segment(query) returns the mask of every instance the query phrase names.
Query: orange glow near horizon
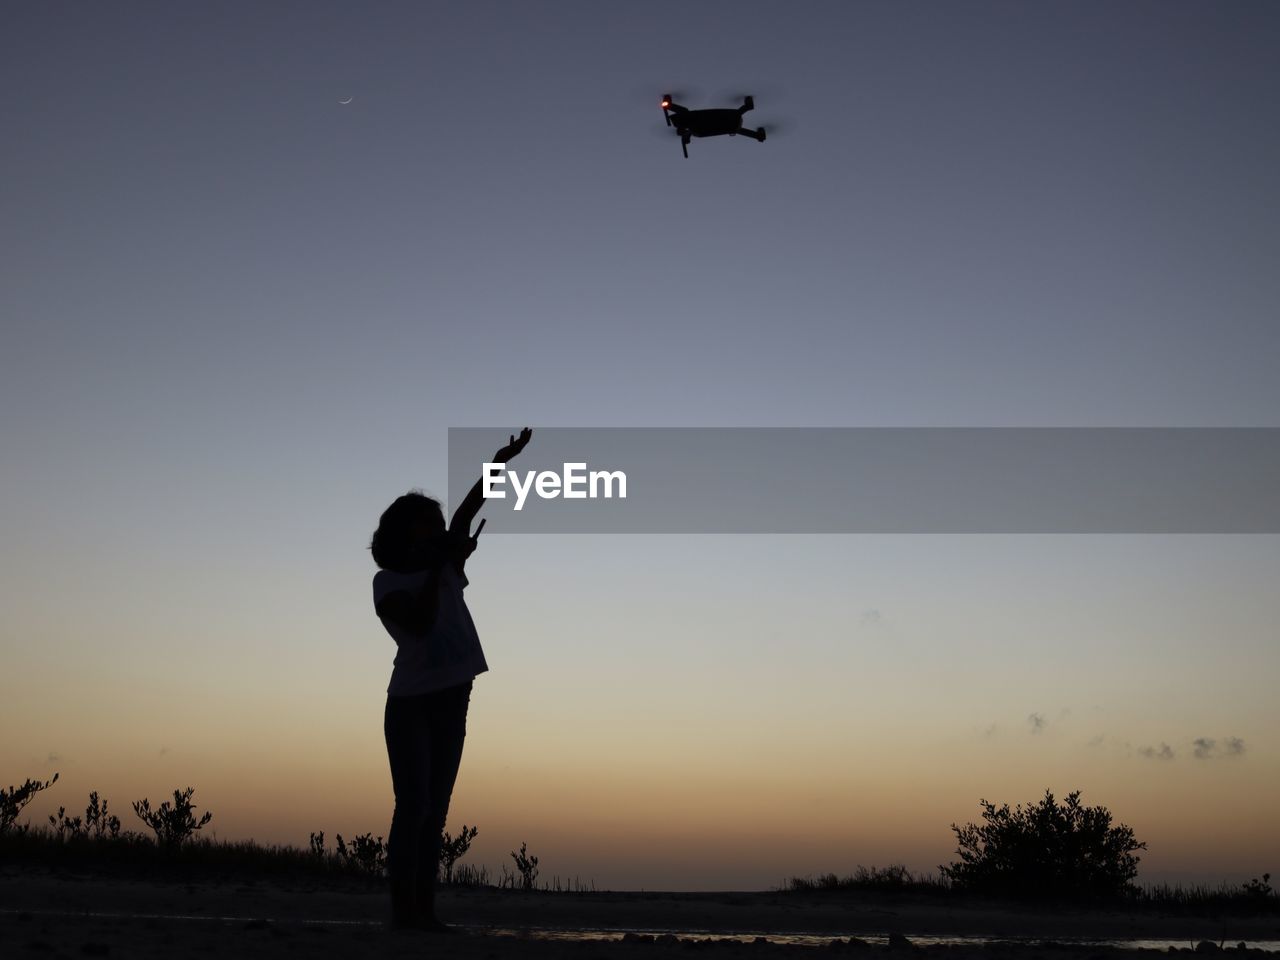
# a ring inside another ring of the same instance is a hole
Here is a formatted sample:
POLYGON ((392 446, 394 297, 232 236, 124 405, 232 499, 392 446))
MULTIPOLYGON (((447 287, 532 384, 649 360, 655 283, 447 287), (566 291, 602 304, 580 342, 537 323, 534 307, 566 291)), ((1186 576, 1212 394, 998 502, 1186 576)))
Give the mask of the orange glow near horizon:
MULTIPOLYGON (((931 872, 955 851, 949 824, 977 819, 980 799, 1023 804, 1078 789, 1147 841, 1140 880, 1244 881, 1280 859, 1280 838, 1268 802, 1280 791, 1271 689, 1277 653, 1268 633, 1280 613, 1260 577, 1274 545, 1256 540, 1220 547, 1218 557, 1200 541, 1135 565, 1132 545, 1079 541, 1037 555, 1021 540, 990 548, 1001 575, 972 569, 973 544, 882 540, 873 544, 824 541, 814 559, 773 569, 742 548, 692 541, 658 563, 629 542, 626 555, 576 546, 539 571, 536 591, 524 571, 554 550, 544 543, 504 542, 467 588, 493 670, 474 684, 466 749, 448 824, 481 829, 469 859, 496 871, 526 841, 550 875, 579 876, 613 888, 767 888, 783 878, 899 862, 931 872), (1228 696, 1204 694, 1204 676, 1221 661, 1198 638, 1230 631, 1239 666, 1228 696), (870 618, 846 598, 852 570, 887 613, 870 618), (1174 587, 1224 566, 1235 574, 1213 594, 1174 587), (1059 590, 1074 574, 1069 601, 1059 590)), ((191 785, 216 837, 305 846, 311 832, 386 835, 393 803, 380 723, 392 648, 369 608, 365 571, 339 571, 330 616, 279 610, 280 598, 304 589, 284 579, 242 601, 255 609, 204 605, 178 656, 167 654, 171 622, 143 596, 92 583, 76 609, 57 608, 14 628, 34 640, 10 650, 0 693, 9 722, 0 726, 0 774, 6 784, 60 772, 60 781, 26 810, 35 825, 60 805, 76 814, 96 789, 130 829, 142 829, 129 805, 144 796, 154 804, 191 785), (104 610, 89 643, 73 646, 84 611, 104 610)), ((179 604, 200 604, 200 594, 178 591, 179 604)))
MULTIPOLYGON (((463 822, 481 828, 468 861, 495 869, 524 841, 540 856, 548 875, 591 877, 601 886, 690 889, 766 887, 792 875, 852 872, 855 866, 905 863, 913 870, 931 872, 952 857, 955 843, 948 824, 979 818, 978 796, 940 795, 928 777, 903 778, 893 787, 817 776, 783 785, 762 777, 722 779, 689 771, 677 778, 653 779, 566 771, 552 767, 541 772, 490 766, 483 756, 465 760, 448 822, 455 831, 463 822)), ((312 830, 334 835, 386 834, 392 798, 383 761, 375 755, 355 765, 330 757, 332 765, 260 755, 247 757, 202 757, 183 764, 154 763, 115 771, 70 768, 25 811, 36 825, 60 805, 77 814, 93 788, 99 791, 128 829, 145 830, 132 813, 130 801, 146 796, 155 805, 186 785, 196 786, 196 806, 216 814, 206 832, 219 838, 305 846, 312 830)), ((1161 796, 1135 796, 1100 786, 1085 793, 1084 802, 1108 805, 1118 821, 1130 824, 1150 848, 1143 856, 1142 879, 1216 876, 1234 880, 1246 860, 1263 870, 1276 853, 1256 841, 1270 830, 1272 783, 1241 791, 1231 809, 1212 808, 1192 784, 1176 809, 1161 796)), ((996 801, 1034 802, 1044 786, 1021 788, 994 783, 980 794, 996 801)))
MULTIPOLYGON (((1210 779, 1203 768, 1187 767, 1171 782, 1132 781, 1116 758, 1085 750, 1059 752, 1051 759, 1013 743, 982 761, 987 742, 897 743, 892 750, 853 752, 848 763, 832 762, 831 754, 699 732, 682 744, 626 739, 620 727, 597 731, 529 720, 521 737, 503 738, 515 719, 499 717, 479 685, 467 750, 449 818, 451 830, 464 822, 481 828, 469 860, 496 870, 523 841, 539 854, 547 873, 594 879, 600 886, 691 889, 768 887, 792 875, 853 872, 854 866, 905 862, 912 870, 932 871, 954 853, 950 823, 978 818, 978 799, 1033 803, 1048 786, 1060 797, 1081 786, 1086 804, 1102 803, 1151 845, 1143 860, 1145 878, 1227 878, 1265 868, 1276 853, 1267 801, 1280 783, 1257 767, 1221 765, 1210 779), (540 754, 526 749, 525 739, 543 739, 540 754)), ((52 726, 68 740, 66 754, 24 766, 19 735, 11 729, 0 742, 4 767, 42 778, 59 769, 60 781, 27 809, 34 824, 60 805, 78 813, 91 789, 100 791, 128 828, 142 829, 129 805, 145 795, 155 804, 188 785, 196 787, 196 804, 216 814, 207 831, 219 838, 305 846, 310 832, 386 835, 392 801, 375 701, 362 704, 363 725, 316 720, 325 748, 318 751, 302 726, 279 726, 270 738, 253 735, 270 715, 262 702, 242 704, 241 714, 206 730, 176 722, 163 731, 168 747, 148 723, 114 731, 52 726)))

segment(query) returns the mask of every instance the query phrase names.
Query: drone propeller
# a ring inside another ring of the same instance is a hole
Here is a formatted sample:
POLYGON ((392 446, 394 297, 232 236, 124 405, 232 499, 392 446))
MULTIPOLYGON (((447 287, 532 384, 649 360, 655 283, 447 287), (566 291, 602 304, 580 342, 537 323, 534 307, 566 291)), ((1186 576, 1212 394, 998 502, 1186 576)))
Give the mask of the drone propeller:
POLYGON ((777 85, 770 83, 765 84, 753 83, 749 85, 745 84, 733 89, 719 91, 716 95, 716 103, 740 103, 749 95, 761 100, 774 101, 781 99, 780 91, 777 85))
POLYGON ((648 104, 661 105, 665 98, 686 107, 691 101, 696 102, 700 100, 702 95, 697 89, 681 85, 668 86, 655 84, 635 88, 627 98, 632 102, 640 102, 648 104))

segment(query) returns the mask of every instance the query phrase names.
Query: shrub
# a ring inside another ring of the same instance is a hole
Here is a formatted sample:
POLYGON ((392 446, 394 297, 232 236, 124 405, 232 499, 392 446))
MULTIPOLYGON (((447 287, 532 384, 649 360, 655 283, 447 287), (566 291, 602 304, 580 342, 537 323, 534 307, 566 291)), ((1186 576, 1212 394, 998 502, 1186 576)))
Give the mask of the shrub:
POLYGON ((1243 891, 1246 896, 1255 899, 1264 900, 1276 894, 1269 882, 1271 877, 1270 873, 1263 873, 1261 881, 1255 877, 1249 882, 1242 885, 1243 891))
POLYGON ((60 806, 56 814, 50 815, 48 819, 52 829, 53 836, 60 842, 85 839, 101 840, 119 837, 121 825, 119 818, 109 814, 107 801, 100 800, 98 792, 94 791, 90 793, 84 816, 67 817, 65 807, 60 806))
POLYGON ((59 779, 56 772, 50 780, 43 782, 27 779, 20 787, 11 786, 6 790, 0 788, 0 836, 8 833, 23 834, 29 830, 29 823, 19 827, 14 824, 21 811, 37 793, 46 789, 59 779))
POLYGON ((97 840, 119 837, 122 822, 117 816, 109 814, 107 800, 99 800, 99 794, 95 790, 89 794, 89 802, 86 808, 84 819, 85 834, 97 840))
POLYGON ((1112 826, 1112 815, 1104 806, 1085 807, 1080 804, 1080 791, 1072 792, 1060 806, 1048 789, 1040 803, 1011 809, 981 800, 983 824, 951 825, 957 837, 959 860, 941 868, 942 875, 962 890, 1019 897, 1104 899, 1132 892, 1139 859, 1133 852, 1146 849, 1146 844, 1137 842, 1132 829, 1125 825, 1112 826))
POLYGON ((165 801, 154 811, 150 808, 149 800, 145 798, 132 804, 136 815, 155 832, 158 845, 172 849, 180 847, 213 818, 212 812, 206 811, 198 821, 194 815, 194 806, 191 801, 194 791, 194 787, 189 787, 184 791, 175 790, 173 802, 165 801))
POLYGON ((463 824, 457 837, 452 837, 447 831, 443 833, 440 854, 440 864, 444 872, 444 879, 446 883, 454 883, 454 866, 468 851, 472 840, 478 835, 478 828, 468 826, 463 824))
POLYGON ((536 889, 536 881, 538 873, 538 858, 527 853, 527 844, 523 842, 519 852, 512 851, 510 855, 515 863, 519 879, 519 888, 528 891, 536 889))
POLYGON ((380 877, 384 874, 386 866, 386 848, 382 837, 374 838, 370 832, 353 838, 349 846, 344 840, 341 834, 336 834, 337 856, 343 864, 354 868, 359 872, 372 877, 380 877))
POLYGON ((56 815, 49 815, 48 819, 53 829, 53 834, 59 842, 84 836, 85 832, 82 818, 78 816, 73 818, 66 817, 66 807, 60 806, 56 815))

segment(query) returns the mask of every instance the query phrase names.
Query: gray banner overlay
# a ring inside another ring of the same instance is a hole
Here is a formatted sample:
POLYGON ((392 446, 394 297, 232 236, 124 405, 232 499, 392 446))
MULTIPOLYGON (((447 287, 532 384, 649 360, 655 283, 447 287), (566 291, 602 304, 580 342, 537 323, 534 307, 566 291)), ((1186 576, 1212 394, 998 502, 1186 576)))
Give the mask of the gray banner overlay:
MULTIPOLYGON (((530 485, 520 511, 510 477, 501 486, 506 499, 488 499, 482 511, 491 533, 1280 533, 1280 428, 536 428, 530 446, 507 466, 526 484, 529 470, 564 477, 567 464, 585 464, 575 491, 587 492, 589 471, 625 473, 627 498, 621 500, 615 476, 609 499, 602 479, 596 483, 596 497, 544 499, 530 485)), ((514 428, 450 428, 448 507, 456 507, 514 428)), ((557 486, 550 475, 542 483, 547 492, 557 486)))

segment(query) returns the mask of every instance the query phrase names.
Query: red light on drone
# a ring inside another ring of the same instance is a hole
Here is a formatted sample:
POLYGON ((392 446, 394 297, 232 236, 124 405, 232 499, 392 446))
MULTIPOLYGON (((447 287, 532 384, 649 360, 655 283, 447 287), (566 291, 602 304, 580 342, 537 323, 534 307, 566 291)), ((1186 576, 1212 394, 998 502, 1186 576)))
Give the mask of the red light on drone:
POLYGON ((661 105, 664 109, 670 107, 671 103, 670 99, 664 98, 661 103, 661 105))

